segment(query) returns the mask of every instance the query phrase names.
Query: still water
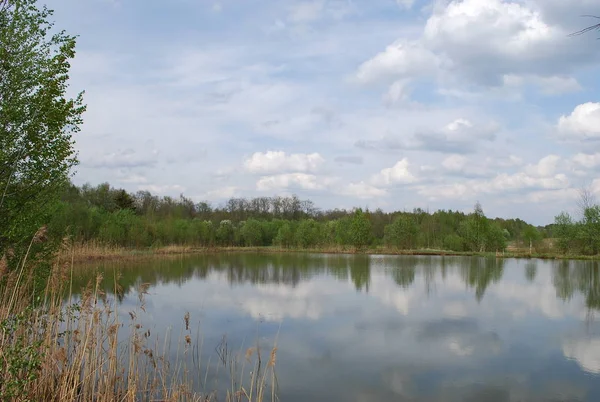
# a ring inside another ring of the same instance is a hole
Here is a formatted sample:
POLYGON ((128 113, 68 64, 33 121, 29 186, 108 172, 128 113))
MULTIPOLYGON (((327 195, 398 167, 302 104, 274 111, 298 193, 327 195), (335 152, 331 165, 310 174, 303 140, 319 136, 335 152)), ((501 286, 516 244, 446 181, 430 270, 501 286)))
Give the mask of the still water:
MULTIPOLYGON (((502 260, 493 258, 286 254, 238 253, 130 263, 124 265, 96 264, 93 268, 103 271, 106 279, 119 269, 124 293, 120 298, 119 310, 133 309, 138 302, 137 288, 142 283, 150 283, 143 320, 145 326, 159 333, 169 327, 179 330, 183 325, 183 315, 189 311, 192 323, 200 326, 206 355, 216 354, 225 336, 231 348, 249 347, 257 340, 267 346, 278 339, 277 370, 280 400, 285 402, 316 401, 466 401, 470 402, 547 401, 600 401, 600 275, 598 263, 581 261, 502 260)), ((92 270, 89 266, 76 277, 75 286, 85 283, 92 270)), ((107 293, 112 287, 107 279, 107 293)))

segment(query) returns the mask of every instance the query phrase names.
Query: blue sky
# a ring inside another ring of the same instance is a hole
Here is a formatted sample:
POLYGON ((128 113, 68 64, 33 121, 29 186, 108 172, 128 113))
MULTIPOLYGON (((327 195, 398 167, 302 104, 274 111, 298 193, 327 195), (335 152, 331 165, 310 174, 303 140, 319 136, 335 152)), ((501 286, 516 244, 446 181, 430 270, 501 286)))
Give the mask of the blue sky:
POLYGON ((72 65, 71 88, 74 93, 85 88, 88 107, 82 132, 76 138, 80 161, 75 179, 76 184, 105 182, 134 191, 145 189, 164 195, 184 195, 218 205, 228 197, 291 194, 311 199, 323 208, 360 206, 388 210, 421 208, 470 210, 478 199, 488 216, 516 216, 537 224, 550 223, 560 210, 576 211, 577 190, 585 185, 600 196, 600 118, 599 81, 600 51, 596 33, 574 37, 566 36, 594 22, 579 16, 600 11, 600 0, 427 0, 304 0, 300 1, 232 0, 47 0, 59 27, 79 36, 78 53, 72 65))

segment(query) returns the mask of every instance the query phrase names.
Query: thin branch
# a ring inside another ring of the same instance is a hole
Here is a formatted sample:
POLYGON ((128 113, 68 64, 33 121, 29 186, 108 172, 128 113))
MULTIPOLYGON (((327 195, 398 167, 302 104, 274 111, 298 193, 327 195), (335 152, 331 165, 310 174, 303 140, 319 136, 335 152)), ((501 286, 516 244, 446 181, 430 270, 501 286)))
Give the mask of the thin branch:
MULTIPOLYGON (((594 30, 600 30, 600 23, 588 27, 579 31, 572 33, 568 35, 569 37, 578 36, 594 30)), ((600 19, 600 17, 592 15, 582 15, 582 17, 586 17, 591 18, 600 19)))

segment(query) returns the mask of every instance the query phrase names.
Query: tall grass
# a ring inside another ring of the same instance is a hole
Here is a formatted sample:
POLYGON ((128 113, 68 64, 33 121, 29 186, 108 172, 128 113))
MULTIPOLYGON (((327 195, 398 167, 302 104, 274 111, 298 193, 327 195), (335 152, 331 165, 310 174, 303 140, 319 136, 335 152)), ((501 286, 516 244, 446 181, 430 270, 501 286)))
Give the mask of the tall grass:
MULTIPOLYGON (((276 341, 267 358, 263 358, 260 345, 233 353, 226 342, 221 342, 219 358, 202 360, 203 340, 199 329, 194 330, 189 312, 182 312, 181 326, 177 338, 172 340, 172 331, 157 335, 144 326, 140 317, 146 309, 148 284, 139 285, 136 308, 121 312, 113 297, 105 294, 101 287, 102 275, 79 292, 72 292, 72 262, 55 264, 42 300, 34 308, 29 296, 33 267, 22 264, 17 272, 7 272, 5 258, 0 261, 0 401, 88 401, 105 402, 128 401, 222 401, 231 402, 276 400, 276 341)), ((114 277, 114 295, 120 293, 119 278, 114 277)))

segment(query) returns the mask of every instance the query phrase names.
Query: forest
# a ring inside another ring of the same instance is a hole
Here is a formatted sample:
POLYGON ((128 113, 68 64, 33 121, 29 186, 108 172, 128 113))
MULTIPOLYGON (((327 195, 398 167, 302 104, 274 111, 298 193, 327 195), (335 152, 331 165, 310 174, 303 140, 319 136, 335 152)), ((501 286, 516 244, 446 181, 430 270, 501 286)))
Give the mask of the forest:
POLYGON ((64 192, 49 225, 50 231, 58 235, 66 232, 74 243, 98 242, 102 244, 136 248, 157 247, 169 245, 180 245, 204 247, 258 247, 271 246, 306 249, 341 247, 350 247, 358 249, 382 247, 401 250, 429 249, 462 252, 492 252, 505 250, 509 243, 521 245, 541 247, 542 240, 547 234, 543 228, 539 229, 519 219, 491 219, 485 216, 482 206, 477 202, 472 212, 467 214, 459 211, 443 210, 432 212, 421 209, 406 211, 385 212, 379 209, 371 211, 358 208, 351 210, 320 210, 309 200, 302 200, 295 196, 284 197, 232 198, 220 205, 214 207, 207 202, 196 203, 182 195, 178 198, 166 196, 160 197, 145 191, 130 193, 104 183, 96 186, 86 185, 79 187, 71 184, 64 192))

